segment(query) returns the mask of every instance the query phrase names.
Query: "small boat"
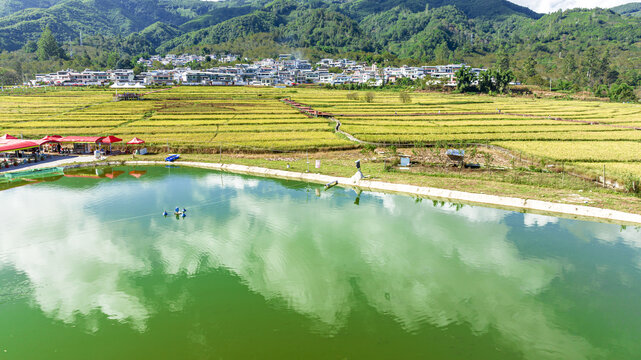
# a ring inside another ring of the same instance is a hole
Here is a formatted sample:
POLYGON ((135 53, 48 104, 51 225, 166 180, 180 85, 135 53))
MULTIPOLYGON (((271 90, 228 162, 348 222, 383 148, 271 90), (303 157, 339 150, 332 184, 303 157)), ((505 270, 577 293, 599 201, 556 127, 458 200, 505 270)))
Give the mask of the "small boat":
POLYGON ((180 156, 179 154, 171 154, 164 160, 168 162, 173 162, 181 157, 180 156))
POLYGON ((325 184, 325 188, 326 190, 331 188, 337 185, 338 185, 338 181, 336 180, 334 181, 333 181, 329 183, 325 184))

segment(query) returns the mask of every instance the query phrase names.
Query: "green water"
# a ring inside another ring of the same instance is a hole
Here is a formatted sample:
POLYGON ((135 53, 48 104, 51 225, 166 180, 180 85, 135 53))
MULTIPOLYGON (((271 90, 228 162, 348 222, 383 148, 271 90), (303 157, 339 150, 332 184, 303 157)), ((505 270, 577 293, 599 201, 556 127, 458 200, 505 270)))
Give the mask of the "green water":
POLYGON ((0 191, 0 359, 522 359, 641 359, 641 233, 640 229, 414 199, 406 197, 333 188, 327 191, 316 185, 227 174, 196 169, 155 167, 90 170, 0 191), (186 218, 160 215, 177 206, 188 208, 186 218))

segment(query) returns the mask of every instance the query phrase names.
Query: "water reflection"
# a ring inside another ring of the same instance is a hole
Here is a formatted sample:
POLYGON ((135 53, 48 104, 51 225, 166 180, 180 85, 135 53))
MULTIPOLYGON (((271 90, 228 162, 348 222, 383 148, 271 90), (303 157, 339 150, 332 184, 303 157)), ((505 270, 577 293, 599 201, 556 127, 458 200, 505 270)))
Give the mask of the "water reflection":
MULTIPOLYGON (((516 214, 494 209, 446 204, 433 208, 429 202, 417 203, 410 198, 386 194, 370 193, 357 194, 341 189, 316 194, 309 203, 306 191, 263 186, 265 182, 231 175, 211 174, 197 177, 170 177, 157 182, 129 181, 126 186, 109 184, 96 191, 81 191, 64 187, 33 187, 0 193, 2 205, 15 210, 11 226, 0 226, 0 267, 11 267, 29 277, 35 302, 47 316, 72 324, 80 315, 87 318, 105 316, 144 331, 151 316, 158 311, 135 284, 134 280, 161 270, 164 277, 182 275, 194 276, 210 269, 226 269, 236 275, 248 288, 266 298, 285 302, 287 307, 316 321, 321 332, 334 335, 347 326, 349 317, 361 301, 393 319, 408 332, 415 332, 425 326, 445 327, 462 324, 478 335, 496 330, 506 342, 531 358, 585 358, 599 352, 577 329, 559 323, 557 311, 540 297, 572 267, 555 257, 524 257, 509 236, 511 229, 505 219, 516 214), (169 192, 180 183, 180 199, 191 204, 210 204, 194 210, 183 222, 167 221, 155 209, 175 200, 169 192), (106 198, 127 199, 126 204, 156 199, 154 205, 140 216, 130 216, 122 201, 119 209, 106 198)), ((600 240, 638 248, 641 243, 636 228, 614 233, 609 225, 564 221, 561 225, 578 238, 600 240)), ((559 226, 558 218, 527 214, 521 216, 525 227, 559 226)), ((182 293, 169 303, 173 311, 180 311, 188 295, 182 293)))
POLYGON ((50 190, 30 186, 29 191, 1 193, 3 206, 14 211, 9 224, 0 225, 0 266, 10 266, 27 275, 32 284, 34 300, 47 315, 71 324, 77 315, 91 316, 95 309, 116 320, 129 320, 135 328, 143 330, 149 313, 142 302, 134 287, 128 287, 122 280, 125 273, 146 271, 145 261, 134 254, 105 227, 100 218, 86 215, 83 211, 86 202, 101 195, 93 195, 57 188, 55 194, 50 190))

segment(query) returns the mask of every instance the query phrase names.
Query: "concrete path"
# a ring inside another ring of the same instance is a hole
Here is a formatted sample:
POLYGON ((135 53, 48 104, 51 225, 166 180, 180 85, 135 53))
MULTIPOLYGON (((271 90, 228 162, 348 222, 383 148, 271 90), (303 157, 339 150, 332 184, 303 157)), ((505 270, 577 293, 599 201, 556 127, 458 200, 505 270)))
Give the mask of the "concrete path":
POLYGON ((90 156, 86 155, 53 155, 46 159, 46 160, 35 163, 30 163, 23 165, 15 167, 4 168, 0 169, 0 173, 6 173, 17 172, 27 170, 39 169, 44 168, 50 168, 69 165, 76 163, 84 163, 96 161, 93 155, 90 156))

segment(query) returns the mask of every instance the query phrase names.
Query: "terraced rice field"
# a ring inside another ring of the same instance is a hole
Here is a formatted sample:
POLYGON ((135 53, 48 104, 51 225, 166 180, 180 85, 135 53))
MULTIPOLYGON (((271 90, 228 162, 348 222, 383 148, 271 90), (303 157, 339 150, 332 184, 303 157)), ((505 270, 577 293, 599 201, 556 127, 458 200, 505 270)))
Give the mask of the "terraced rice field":
POLYGON ((297 102, 309 105, 317 110, 334 114, 342 123, 341 129, 361 140, 380 143, 402 144, 443 142, 448 143, 484 143, 497 145, 551 162, 571 162, 591 169, 601 166, 604 161, 610 175, 625 177, 631 174, 641 179, 641 131, 633 128, 641 128, 641 104, 631 104, 543 99, 413 93, 412 102, 408 104, 401 103, 397 92, 374 92, 374 100, 370 103, 363 101, 364 92, 356 92, 358 100, 348 100, 347 91, 340 92, 320 90, 313 93, 301 92, 291 97, 297 102))
POLYGON ((494 144, 550 162, 571 162, 591 169, 606 163, 612 174, 623 177, 631 174, 641 178, 641 130, 641 105, 541 99, 414 93, 411 103, 401 103, 397 91, 376 91, 372 102, 362 101, 364 92, 356 92, 358 100, 348 100, 349 91, 298 88, 292 89, 217 87, 179 87, 146 95, 144 101, 113 102, 113 91, 85 89, 81 91, 60 90, 44 93, 0 97, 0 132, 32 138, 48 135, 114 135, 127 139, 137 136, 154 145, 161 146, 169 143, 172 147, 215 150, 220 147, 232 149, 281 151, 326 148, 352 148, 356 144, 334 133, 331 119, 307 117, 278 99, 289 98, 323 112, 333 113, 342 123, 342 130, 362 140, 387 144, 442 143, 481 143, 494 144))
POLYGON ((271 150, 276 151, 324 148, 354 148, 355 144, 334 134, 332 125, 328 119, 307 117, 278 100, 284 90, 277 89, 220 87, 216 88, 182 87, 146 95, 144 101, 113 101, 113 92, 104 90, 57 91, 29 96, 10 96, 0 97, 0 132, 34 138, 50 135, 113 135, 127 139, 138 137, 144 139, 148 144, 161 146, 167 144, 174 148, 215 149, 271 150))

